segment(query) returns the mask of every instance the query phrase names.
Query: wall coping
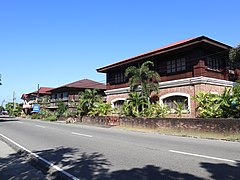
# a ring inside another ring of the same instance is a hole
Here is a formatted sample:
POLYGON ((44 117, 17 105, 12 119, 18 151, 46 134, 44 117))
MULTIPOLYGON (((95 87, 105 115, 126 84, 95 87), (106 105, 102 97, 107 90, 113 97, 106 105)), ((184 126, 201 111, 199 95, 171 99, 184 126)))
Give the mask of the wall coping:
MULTIPOLYGON (((220 86, 231 87, 234 85, 234 82, 225 80, 221 80, 219 79, 206 77, 200 76, 201 77, 186 78, 177 80, 173 80, 164 82, 160 82, 159 85, 160 86, 159 89, 175 87, 191 85, 200 84, 207 84, 220 86)), ((106 90, 105 93, 107 95, 121 94, 125 93, 129 93, 130 91, 130 87, 125 87, 127 88, 121 88, 109 90, 106 90)))

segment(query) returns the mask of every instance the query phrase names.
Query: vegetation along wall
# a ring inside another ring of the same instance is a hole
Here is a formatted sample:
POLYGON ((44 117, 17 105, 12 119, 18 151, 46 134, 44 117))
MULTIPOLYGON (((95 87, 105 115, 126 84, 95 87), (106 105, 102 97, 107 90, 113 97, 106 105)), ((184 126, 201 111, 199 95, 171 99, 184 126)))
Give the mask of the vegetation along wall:
POLYGON ((233 119, 211 118, 207 119, 199 118, 185 118, 187 119, 179 118, 147 118, 125 117, 106 116, 98 117, 94 117, 84 116, 76 119, 75 120, 75 121, 87 124, 91 124, 109 126, 115 125, 117 126, 134 127, 138 128, 137 127, 149 129, 166 128, 173 128, 179 130, 189 130, 209 132, 226 133, 230 132, 233 133, 240 133, 240 119, 233 119))

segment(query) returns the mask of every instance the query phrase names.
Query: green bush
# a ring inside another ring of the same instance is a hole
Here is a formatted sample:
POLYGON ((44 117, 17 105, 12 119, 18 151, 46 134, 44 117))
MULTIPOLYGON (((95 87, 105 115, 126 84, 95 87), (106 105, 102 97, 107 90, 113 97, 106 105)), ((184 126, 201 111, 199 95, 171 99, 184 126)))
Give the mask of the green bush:
POLYGON ((64 114, 64 113, 67 109, 67 107, 65 103, 61 101, 57 101, 57 104, 58 108, 56 112, 57 117, 59 117, 64 114))
POLYGON ((239 83, 237 83, 232 87, 234 88, 226 88, 224 92, 221 94, 215 94, 203 92, 198 92, 196 96, 192 98, 198 103, 197 109, 199 114, 199 117, 206 118, 240 118, 240 87, 239 83))
POLYGON ((44 120, 49 121, 56 121, 57 120, 57 116, 53 114, 51 115, 50 115, 44 118, 44 120))
POLYGON ((41 119, 41 115, 39 113, 35 113, 31 115, 31 119, 41 119))
POLYGON ((94 105, 90 110, 88 113, 89 116, 103 116, 112 115, 113 109, 109 103, 99 102, 98 103, 94 103, 94 105))
POLYGON ((64 113, 63 116, 66 117, 73 117, 77 116, 77 112, 69 110, 68 108, 64 113))

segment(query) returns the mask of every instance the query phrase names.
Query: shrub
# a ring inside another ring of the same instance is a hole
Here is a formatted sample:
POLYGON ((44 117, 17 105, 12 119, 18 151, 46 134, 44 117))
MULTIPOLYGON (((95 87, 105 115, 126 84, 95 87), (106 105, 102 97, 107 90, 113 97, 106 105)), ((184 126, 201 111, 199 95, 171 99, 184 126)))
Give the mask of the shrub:
POLYGON ((88 115, 93 116, 104 116, 111 115, 113 110, 113 109, 110 104, 102 102, 98 102, 100 103, 95 103, 93 108, 88 112, 88 115))
POLYGON ((232 87, 234 88, 226 88, 224 92, 221 94, 215 94, 203 92, 198 92, 196 96, 192 98, 198 103, 197 109, 199 113, 199 116, 203 118, 239 118, 240 116, 240 87, 239 83, 237 83, 232 87))
POLYGON ((44 120, 51 121, 56 121, 57 120, 57 116, 53 114, 51 115, 50 115, 44 118, 44 120))
POLYGON ((57 104, 58 108, 56 112, 57 117, 59 117, 64 114, 64 113, 67 109, 67 107, 65 103, 61 101, 58 101, 57 104))
POLYGON ((41 115, 39 113, 35 113, 31 115, 31 119, 41 119, 41 115))

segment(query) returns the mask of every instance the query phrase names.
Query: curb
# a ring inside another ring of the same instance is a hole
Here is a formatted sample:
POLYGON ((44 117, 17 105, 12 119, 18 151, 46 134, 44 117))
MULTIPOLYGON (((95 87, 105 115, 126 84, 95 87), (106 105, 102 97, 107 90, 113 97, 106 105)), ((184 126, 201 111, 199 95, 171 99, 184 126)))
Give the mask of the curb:
POLYGON ((14 143, 9 139, 1 134, 0 135, 0 140, 4 142, 19 154, 22 156, 25 156, 26 160, 35 168, 40 170, 41 171, 46 175, 48 179, 67 180, 79 180, 79 179, 63 170, 51 163, 42 158, 34 153, 29 152, 28 150, 20 147, 14 143))

